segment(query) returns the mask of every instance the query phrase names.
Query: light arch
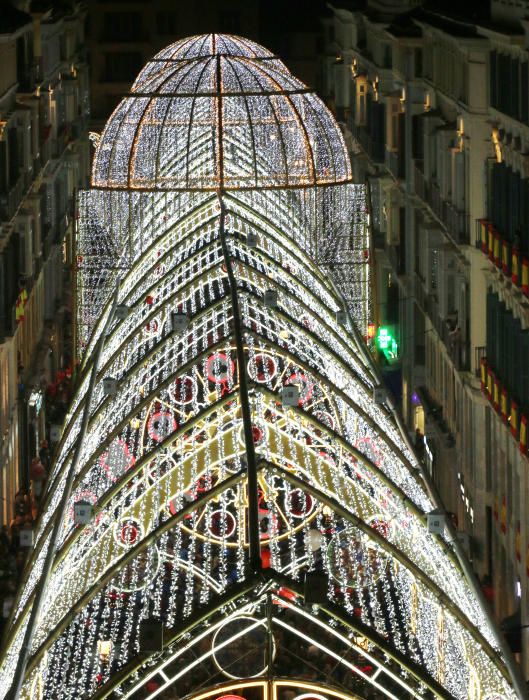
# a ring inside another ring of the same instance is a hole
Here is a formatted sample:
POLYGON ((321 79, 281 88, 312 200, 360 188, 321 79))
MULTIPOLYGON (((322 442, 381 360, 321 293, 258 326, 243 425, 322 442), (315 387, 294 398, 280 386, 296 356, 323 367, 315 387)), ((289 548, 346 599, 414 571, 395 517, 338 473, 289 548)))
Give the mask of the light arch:
POLYGON ((13 681, 24 697, 154 697, 178 681, 190 683, 189 696, 217 684, 223 673, 214 648, 230 650, 239 638, 264 657, 266 665, 240 679, 245 688, 301 687, 299 666, 280 661, 285 653, 310 668, 311 646, 316 648, 326 673, 308 688, 326 687, 325 698, 385 697, 467 698, 516 697, 499 636, 462 571, 452 538, 429 534, 425 515, 436 507, 429 486, 389 404, 372 398, 380 381, 361 336, 367 305, 358 304, 367 279, 359 263, 366 246, 352 223, 362 216, 342 136, 327 109, 266 50, 239 38, 211 35, 179 42, 152 59, 109 121, 95 156, 92 189, 81 195, 81 272, 84 345, 80 375, 52 472, 22 591, 14 607, 0 670, 0 694, 5 697, 13 681), (254 139, 249 103, 274 101, 273 129, 292 128, 291 103, 317 116, 281 140, 272 138, 265 153, 234 140, 225 161, 203 149, 203 133, 188 139, 184 152, 158 152, 169 122, 143 118, 160 100, 208 100, 212 142, 223 145, 224 102, 241 99, 241 128, 254 139), (155 128, 154 161, 165 157, 169 167, 184 160, 199 173, 176 173, 174 182, 160 179, 158 165, 151 180, 140 183, 131 160, 148 157, 137 134, 155 128), (344 290, 318 261, 343 245, 358 265, 349 283, 351 313, 343 323, 344 290), (161 651, 146 649, 142 634, 146 621, 164 630, 161 651), (241 64, 238 93, 222 83, 222 65, 241 64), (257 620, 217 643, 214 631, 240 618, 257 620), (210 93, 189 77, 181 70, 195 64, 209 76, 210 93), (82 500, 95 507, 89 523, 74 522, 75 504, 82 500), (301 153, 314 164, 283 171, 301 153), (313 608, 310 583, 324 586, 313 608), (254 630, 263 628, 262 643, 251 642, 254 630), (274 96, 261 87, 266 74, 274 96), (105 379, 116 380, 116 389, 106 389, 105 379), (174 76, 173 95, 163 93, 174 76))

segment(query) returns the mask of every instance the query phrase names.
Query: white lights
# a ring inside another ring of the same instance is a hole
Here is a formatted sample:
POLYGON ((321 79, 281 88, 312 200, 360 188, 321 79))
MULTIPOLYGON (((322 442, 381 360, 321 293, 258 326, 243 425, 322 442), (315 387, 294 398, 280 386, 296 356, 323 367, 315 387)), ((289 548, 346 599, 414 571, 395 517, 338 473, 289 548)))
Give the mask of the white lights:
MULTIPOLYGON (((432 504, 415 472, 415 463, 389 411, 362 344, 371 310, 365 192, 349 182, 350 170, 340 132, 325 107, 264 49, 239 38, 206 36, 186 40, 166 49, 147 65, 106 126, 94 160, 93 191, 81 194, 79 239, 81 377, 64 428, 25 588, 15 607, 20 630, 27 624, 55 517, 62 528, 31 651, 34 656, 25 694, 39 673, 47 695, 89 696, 97 688, 108 695, 155 697, 175 682, 187 693, 220 670, 225 677, 254 676, 234 652, 251 646, 282 654, 279 630, 293 637, 301 655, 310 644, 336 667, 390 699, 401 688, 412 697, 422 697, 424 686, 408 667, 407 656, 455 697, 466 698, 471 664, 485 691, 514 698, 488 645, 493 636, 466 582, 426 523, 432 504), (306 570, 325 581, 317 616, 304 611, 301 583, 306 570), (57 512, 87 406, 89 418, 66 512, 57 512), (102 338, 118 277, 116 317, 102 338), (89 379, 99 340, 102 344, 94 392, 89 379), (251 545, 264 574, 252 581, 251 545), (330 618, 324 607, 327 598, 344 619, 330 618), (438 670, 450 666, 463 669, 449 678, 438 670), (217 71, 221 70, 223 95, 219 103, 217 71), (372 669, 363 671, 351 652, 372 669), (224 165, 215 157, 223 147, 224 165), (219 134, 219 105, 224 131, 219 134)), ((0 673, 0 688, 7 688, 22 640, 13 625, 0 673)), ((259 655, 254 674, 264 674, 267 665, 259 655)), ((344 696, 328 691, 321 699, 344 696)))

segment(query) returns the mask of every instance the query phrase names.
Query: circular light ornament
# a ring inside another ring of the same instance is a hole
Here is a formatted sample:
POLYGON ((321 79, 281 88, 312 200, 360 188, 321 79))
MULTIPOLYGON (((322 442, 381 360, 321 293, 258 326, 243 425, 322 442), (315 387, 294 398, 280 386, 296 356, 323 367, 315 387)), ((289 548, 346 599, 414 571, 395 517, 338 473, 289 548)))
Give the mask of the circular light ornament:
POLYGON ((158 319, 154 318, 145 323, 143 330, 146 336, 153 336, 157 334, 159 330, 160 326, 158 319))
POLYGON ((140 541, 143 535, 143 529, 140 523, 136 519, 130 518, 126 518, 116 523, 114 530, 114 538, 118 544, 127 548, 133 547, 135 545, 140 541))
POLYGON ((154 412, 154 414, 149 418, 147 425, 147 431, 149 436, 156 442, 161 442, 175 431, 177 427, 177 421, 171 412, 165 410, 154 412))
POLYGON ((301 489, 292 489, 286 498, 288 511, 291 516, 296 519, 300 519, 308 517, 312 513, 314 506, 313 498, 309 494, 305 494, 301 489))
POLYGON ((215 384, 222 384, 231 381, 233 377, 235 368, 234 362, 224 353, 215 353, 207 359, 206 366, 206 371, 208 379, 215 384))
POLYGON ((299 401, 300 405, 304 405, 308 403, 312 397, 314 390, 314 384, 306 375, 300 372, 294 372, 284 382, 285 386, 293 385, 298 387, 299 393, 299 401))
POLYGON ((228 511, 225 511, 218 509, 211 514, 208 531, 211 536, 216 539, 221 539, 222 537, 229 538, 235 533, 237 523, 233 514, 228 511))
MULTIPOLYGON (((268 426, 262 421, 258 420, 251 424, 251 428, 252 440, 255 447, 259 447, 266 443, 268 434, 268 426)), ((241 425, 239 432, 239 441, 241 445, 245 445, 244 425, 241 425)))
POLYGON ((111 481, 115 482, 121 475, 132 467, 135 462, 135 458, 125 441, 121 439, 117 439, 112 442, 107 450, 100 456, 100 464, 106 472, 111 481))
MULTIPOLYGON (((266 656, 268 645, 268 631, 266 622, 247 615, 239 615, 224 622, 215 633, 212 643, 214 661, 217 667, 223 674, 232 679, 251 678, 261 676, 267 671, 266 656)), ((275 641, 273 637, 273 656, 275 656, 275 641)))
POLYGON ((191 403, 196 398, 198 391, 197 383, 194 377, 187 375, 188 376, 178 377, 173 384, 170 390, 170 393, 173 399, 176 403, 186 405, 191 403))
POLYGON ((388 563, 386 555, 368 537, 365 533, 357 530, 353 532, 345 530, 333 534, 327 548, 329 567, 331 575, 339 584, 348 588, 358 589, 372 587, 384 576, 388 563))
POLYGON ((248 373, 251 378, 258 383, 266 383, 277 376, 277 364, 275 359, 271 356, 265 353, 257 353, 248 363, 248 373))

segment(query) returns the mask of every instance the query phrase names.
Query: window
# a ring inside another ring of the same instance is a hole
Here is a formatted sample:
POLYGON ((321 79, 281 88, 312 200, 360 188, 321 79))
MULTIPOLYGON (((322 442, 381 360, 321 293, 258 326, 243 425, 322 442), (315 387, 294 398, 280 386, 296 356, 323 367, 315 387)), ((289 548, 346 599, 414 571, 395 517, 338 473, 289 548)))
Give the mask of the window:
POLYGON ((177 16, 176 12, 172 11, 159 11, 156 16, 156 29, 158 34, 163 35, 172 35, 176 34, 177 30, 177 16))
POLYGON ((392 46, 389 44, 385 44, 383 48, 383 67, 386 68, 391 68, 392 66, 392 46))
POLYGON ((7 155, 7 145, 5 140, 0 141, 0 192, 8 192, 8 173, 7 164, 8 160, 7 155))
MULTIPOLYGON (((106 12, 104 15, 103 34, 102 39, 105 41, 116 41, 120 42, 135 41, 140 41, 143 37, 141 15, 139 12, 106 12)), ((139 65, 138 70, 142 67, 139 65)))
POLYGON ((526 361, 529 351, 529 331, 523 329, 520 320, 514 317, 512 313, 493 291, 489 290, 487 297, 487 360, 509 392, 516 399, 522 410, 529 408, 529 366, 526 361))
POLYGON ((222 32, 239 34, 241 30, 240 12, 236 10, 227 10, 223 9, 219 11, 219 25, 222 32))
POLYGON ((414 51, 415 76, 416 77, 422 77, 423 73, 423 54, 421 48, 416 48, 414 51))
POLYGON ((137 52, 114 52, 105 54, 105 69, 103 81, 108 82, 121 82, 132 83, 141 68, 143 64, 142 53, 137 52))
POLYGON ((399 144, 400 128, 400 121, 401 107, 399 102, 393 101, 391 104, 391 140, 390 147, 396 150, 399 144))
POLYGON ((490 103, 492 107, 522 121, 527 122, 529 109, 528 100, 528 83, 529 77, 527 62, 506 54, 502 54, 492 50, 489 56, 490 82, 490 103))
POLYGON ((8 167, 9 189, 15 185, 18 178, 19 170, 19 155, 20 157, 18 132, 16 128, 14 126, 8 130, 7 142, 8 146, 8 167))

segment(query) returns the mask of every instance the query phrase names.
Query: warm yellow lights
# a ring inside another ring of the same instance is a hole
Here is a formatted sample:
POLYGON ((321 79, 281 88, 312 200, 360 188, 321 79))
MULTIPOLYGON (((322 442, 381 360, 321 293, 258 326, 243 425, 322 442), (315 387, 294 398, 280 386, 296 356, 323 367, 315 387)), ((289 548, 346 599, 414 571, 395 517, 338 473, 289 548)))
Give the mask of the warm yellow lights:
POLYGON ((378 101, 379 97, 379 80, 378 76, 376 76, 372 83, 373 93, 373 94, 375 101, 378 101))
POLYGON ((429 111, 431 108, 431 97, 429 92, 428 91, 425 93, 424 104, 424 109, 425 111, 429 111))
POLYGON ((112 650, 112 640, 98 640, 97 645, 97 652, 99 656, 101 662, 106 662, 109 660, 112 650))
POLYGON ((501 164, 503 157, 501 143, 499 135, 499 130, 496 126, 492 129, 491 138, 495 154, 496 161, 501 164))
POLYGON ((278 695, 278 691, 291 687, 308 691, 305 693, 299 694, 295 696, 294 700, 301 700, 311 698, 318 698, 318 700, 327 700, 330 698, 336 698, 340 700, 358 700, 358 696, 351 694, 347 694, 331 689, 327 686, 323 687, 316 684, 303 681, 296 681, 295 685, 286 681, 277 681, 273 683, 273 699, 277 700, 278 695))
POLYGON ((464 124, 464 119, 460 114, 457 118, 457 148, 461 153, 464 149, 464 139, 465 135, 464 124))

